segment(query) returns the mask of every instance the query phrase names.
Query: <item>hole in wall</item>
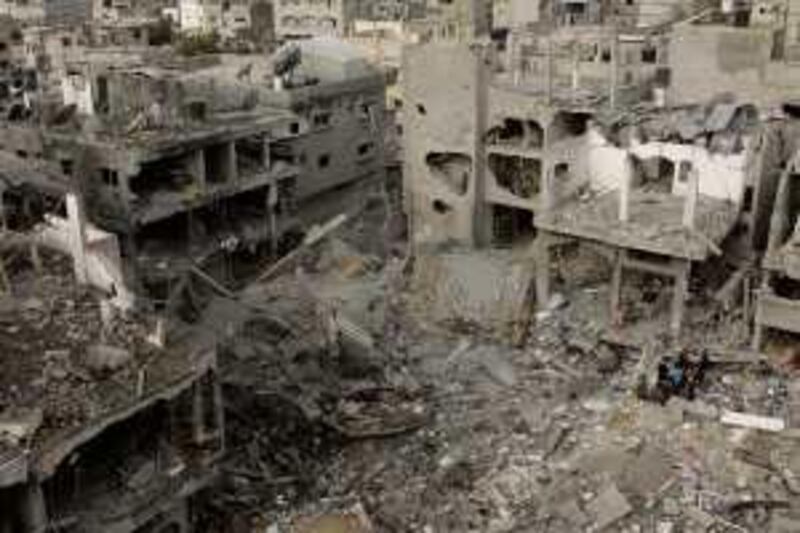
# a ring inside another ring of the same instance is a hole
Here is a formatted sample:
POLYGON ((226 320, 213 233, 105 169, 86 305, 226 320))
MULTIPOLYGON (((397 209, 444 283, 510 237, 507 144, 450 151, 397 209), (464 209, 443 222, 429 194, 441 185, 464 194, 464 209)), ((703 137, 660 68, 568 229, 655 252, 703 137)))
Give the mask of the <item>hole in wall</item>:
POLYGON ((432 203, 433 210, 437 213, 441 214, 445 214, 451 211, 452 207, 448 204, 440 199, 435 199, 432 203))
POLYGON ((451 191, 462 196, 468 191, 472 169, 472 158, 468 155, 452 152, 429 152, 426 156, 425 161, 432 177, 437 181, 445 186, 451 191))

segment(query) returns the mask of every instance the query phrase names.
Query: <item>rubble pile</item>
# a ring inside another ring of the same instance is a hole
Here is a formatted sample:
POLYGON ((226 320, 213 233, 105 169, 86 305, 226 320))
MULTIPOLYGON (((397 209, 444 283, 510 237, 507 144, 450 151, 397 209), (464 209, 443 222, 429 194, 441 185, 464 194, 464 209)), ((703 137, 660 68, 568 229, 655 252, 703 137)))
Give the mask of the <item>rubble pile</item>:
POLYGON ((232 450, 224 493, 213 507, 246 519, 235 528, 228 522, 214 531, 326 531, 326 525, 342 531, 472 531, 476 532, 545 531, 699 532, 712 530, 785 532, 798 530, 800 511, 795 452, 800 431, 793 429, 792 405, 797 394, 789 368, 742 357, 739 337, 726 335, 731 322, 717 309, 711 321, 706 301, 689 307, 687 321, 695 325, 682 346, 673 345, 666 336, 649 335, 660 316, 648 294, 658 291, 646 277, 626 288, 626 307, 641 307, 643 315, 614 333, 607 308, 608 288, 596 268, 580 267, 583 256, 563 258, 562 269, 570 279, 531 320, 525 342, 512 346, 494 331, 463 327, 465 322, 442 320, 442 308, 421 306, 420 284, 411 277, 400 283, 392 264, 358 256, 358 248, 335 242, 304 264, 304 273, 285 276, 257 293, 286 323, 250 324, 246 334, 236 335, 226 359, 232 450), (711 345, 711 363, 691 399, 677 389, 662 403, 638 396, 637 384, 655 381, 655 365, 685 352, 695 359, 711 345), (332 350, 320 319, 320 300, 341 310, 377 338, 374 351, 332 350), (356 353, 361 374, 347 374, 356 353), (356 418, 359 425, 336 424, 356 418))
POLYGON ((146 325, 131 318, 110 314, 104 309, 103 296, 74 282, 71 259, 61 255, 42 251, 40 271, 20 259, 7 264, 11 291, 0 298, 0 421, 14 421, 21 413, 33 411, 39 413, 38 433, 41 437, 80 426, 143 392, 139 370, 151 359, 158 356, 160 351, 146 342, 146 325))

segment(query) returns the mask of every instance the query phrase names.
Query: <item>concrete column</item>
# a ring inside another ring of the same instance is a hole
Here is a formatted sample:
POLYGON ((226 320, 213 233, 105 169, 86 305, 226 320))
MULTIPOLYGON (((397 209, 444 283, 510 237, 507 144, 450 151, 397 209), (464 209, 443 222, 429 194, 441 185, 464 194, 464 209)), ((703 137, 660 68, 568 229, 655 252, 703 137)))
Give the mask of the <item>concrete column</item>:
POLYGON ((630 215, 629 211, 630 205, 631 181, 634 175, 629 171, 631 168, 631 164, 630 157, 627 157, 625 165, 626 172, 623 177, 619 193, 619 203, 618 220, 621 222, 628 222, 630 219, 630 215))
POLYGON ((196 444, 203 444, 206 435, 205 420, 205 407, 203 393, 203 387, 202 380, 195 382, 192 389, 192 419, 193 439, 196 444))
POLYGON ((7 228, 7 221, 6 217, 4 200, 0 192, 0 231, 5 231, 7 228))
POLYGON ((699 179, 699 172, 694 167, 690 172, 686 198, 684 203, 683 220, 682 222, 684 227, 693 229, 695 225, 696 208, 698 199, 699 179))
POLYGON ((12 288, 9 276, 8 276, 4 261, 0 257, 0 294, 12 294, 12 288))
POLYGON ((543 124, 543 129, 542 150, 540 188, 541 194, 540 209, 544 212, 552 210, 555 205, 555 198, 554 183, 552 179, 552 159, 550 155, 550 142, 552 123, 552 117, 547 117, 543 124))
POLYGON ((612 319, 612 326, 617 327, 622 326, 621 295, 623 272, 623 264, 625 253, 624 249, 615 251, 610 291, 610 311, 612 319))
POLYGON ((270 241, 270 255, 271 259, 277 258, 278 250, 278 233, 276 213, 279 199, 278 196, 278 183, 274 176, 273 176, 270 181, 266 197, 266 205, 268 217, 268 226, 270 241))
POLYGON ((473 196, 473 223, 472 232, 475 245, 479 247, 485 246, 491 242, 491 212, 486 201, 486 171, 487 159, 484 136, 486 129, 488 109, 488 76, 486 62, 486 49, 482 46, 477 46, 474 50, 474 66, 475 70, 474 83, 474 116, 472 177, 474 184, 472 188, 473 196))
POLYGON ((206 188, 207 180, 205 154, 203 148, 195 150, 190 156, 191 160, 189 163, 189 171, 194 178, 196 183, 201 190, 206 188))
POLYGON ((546 37, 546 68, 545 66, 546 74, 545 78, 546 88, 545 86, 546 94, 546 101, 548 106, 552 105, 553 85, 553 57, 552 59, 553 52, 552 39, 549 33, 546 37))
POLYGON ((573 47, 572 54, 571 79, 571 88, 573 92, 573 98, 576 97, 577 93, 580 88, 580 68, 578 52, 577 47, 573 47))
POLYGON ((522 69, 521 57, 519 53, 519 46, 517 43, 517 35, 515 31, 510 31, 507 37, 507 48, 509 51, 509 67, 512 73, 513 84, 516 86, 520 85, 521 81, 522 69))
POLYGON ((756 298, 754 322, 754 332, 752 340, 752 350, 756 352, 760 352, 763 344, 764 330, 762 319, 760 300, 762 294, 768 294, 772 291, 771 286, 772 276, 772 272, 766 272, 762 281, 761 287, 756 294, 756 298))
POLYGON ((271 140, 269 135, 265 133, 263 140, 261 156, 261 164, 266 170, 270 169, 271 165, 271 155, 270 150, 271 140))
POLYGON ((617 106, 618 70, 619 64, 618 58, 619 50, 618 36, 615 30, 612 39, 611 47, 610 70, 609 101, 611 109, 615 109, 617 106))
POLYGON ((225 181, 229 183, 237 180, 238 176, 237 157, 235 143, 233 140, 225 144, 225 181))
POLYGON ((31 242, 29 246, 30 254, 31 261, 34 267, 34 270, 38 273, 42 272, 43 267, 39 250, 39 245, 35 242, 31 242))
POLYGON ((691 261, 680 259, 675 259, 676 273, 674 286, 670 328, 673 336, 677 338, 680 334, 684 314, 685 304, 688 294, 689 282, 691 267, 691 261))
POLYGON ((23 515, 24 531, 31 533, 45 533, 47 530, 47 515, 46 506, 43 493, 39 482, 31 476, 25 489, 23 515))
POLYGON ((535 282, 537 307, 540 310, 545 310, 548 306, 550 295, 549 271, 550 265, 550 243, 549 234, 544 231, 540 231, 534 243, 534 247, 536 274, 535 282))
POLYGON ((213 404, 217 436, 220 446, 219 453, 223 454, 225 450, 225 424, 224 405, 222 388, 218 375, 213 375, 213 404))
POLYGON ((68 218, 70 248, 73 259, 74 271, 76 279, 79 284, 86 284, 88 281, 88 263, 86 247, 86 221, 84 208, 81 200, 75 193, 71 192, 66 195, 66 206, 68 218))

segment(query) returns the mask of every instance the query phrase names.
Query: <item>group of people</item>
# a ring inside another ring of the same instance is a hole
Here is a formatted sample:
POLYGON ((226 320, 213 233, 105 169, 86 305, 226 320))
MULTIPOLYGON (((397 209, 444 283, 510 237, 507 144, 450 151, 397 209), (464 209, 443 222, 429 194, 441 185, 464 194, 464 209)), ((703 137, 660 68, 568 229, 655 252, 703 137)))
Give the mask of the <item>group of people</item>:
POLYGON ((697 388, 702 385, 706 374, 711 365, 710 358, 706 352, 702 352, 699 359, 690 359, 686 352, 682 351, 677 357, 668 356, 663 358, 658 365, 655 389, 651 391, 642 391, 641 396, 657 401, 663 405, 674 395, 680 396, 690 400, 694 400, 697 388))

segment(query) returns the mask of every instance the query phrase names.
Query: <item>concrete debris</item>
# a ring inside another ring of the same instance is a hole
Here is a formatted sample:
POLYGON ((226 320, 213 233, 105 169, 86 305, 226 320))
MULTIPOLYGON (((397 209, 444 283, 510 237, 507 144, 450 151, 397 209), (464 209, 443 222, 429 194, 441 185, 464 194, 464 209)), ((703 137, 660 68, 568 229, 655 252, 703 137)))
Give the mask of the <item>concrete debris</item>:
POLYGON ((800 531, 800 86, 800 4, 793 2, 664 3, 494 0, 487 2, 364 1, 84 2, 0 1, 0 532, 175 533, 574 532, 668 533, 800 531))
POLYGON ((785 423, 783 419, 776 418, 729 411, 723 411, 720 419, 723 424, 731 425, 772 432, 782 432, 785 428, 785 423))
POLYGON ((128 349, 101 344, 88 347, 87 352, 87 364, 90 369, 98 373, 113 373, 129 363, 133 355, 128 349))
POLYGON ((603 531, 615 524, 629 514, 633 510, 628 501, 619 491, 615 485, 611 484, 603 489, 598 496, 587 504, 587 511, 593 520, 592 531, 603 531))
POLYGON ((43 421, 43 414, 41 409, 37 408, 30 409, 21 409, 11 413, 9 409, 0 413, 0 438, 8 442, 13 445, 17 445, 32 438, 35 433, 43 421))

